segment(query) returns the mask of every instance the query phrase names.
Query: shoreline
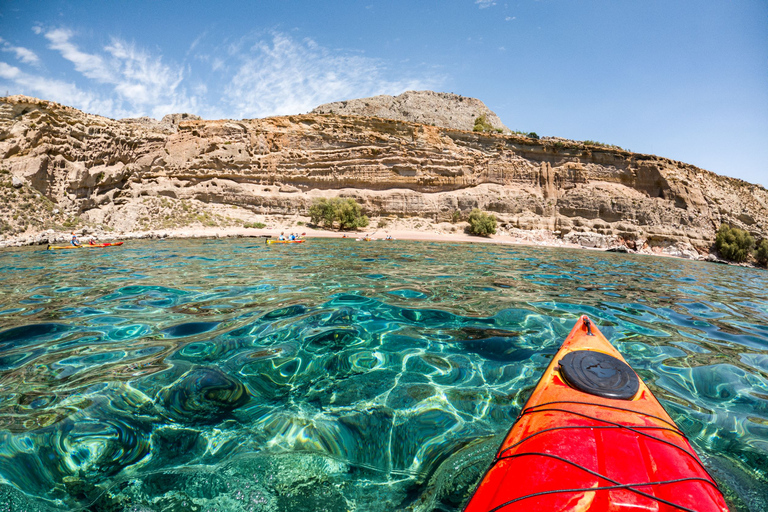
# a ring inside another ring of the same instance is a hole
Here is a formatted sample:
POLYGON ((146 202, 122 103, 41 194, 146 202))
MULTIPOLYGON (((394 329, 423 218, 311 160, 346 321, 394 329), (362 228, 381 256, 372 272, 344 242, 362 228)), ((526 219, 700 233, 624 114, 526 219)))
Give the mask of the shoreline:
MULTIPOLYGON (((677 258, 759 268, 750 264, 729 262, 718 258, 711 254, 703 255, 690 248, 681 248, 677 246, 631 248, 620 239, 595 233, 576 233, 570 239, 583 242, 577 243, 558 237, 558 233, 547 230, 498 229, 496 234, 486 237, 467 234, 463 229, 466 223, 453 224, 445 223, 434 224, 423 219, 410 219, 406 222, 394 222, 392 226, 344 231, 320 229, 310 227, 294 218, 271 223, 263 228, 243 227, 213 227, 197 226, 139 231, 117 232, 84 227, 73 230, 84 245, 92 235, 98 242, 144 239, 234 238, 277 238, 281 232, 303 234, 304 239, 321 238, 342 238, 346 234, 348 238, 361 238, 367 235, 379 241, 389 235, 396 240, 481 243, 576 249, 605 252, 615 252, 677 258)), ((22 234, 0 240, 0 249, 14 247, 61 244, 69 245, 71 237, 70 232, 49 230, 22 234)))

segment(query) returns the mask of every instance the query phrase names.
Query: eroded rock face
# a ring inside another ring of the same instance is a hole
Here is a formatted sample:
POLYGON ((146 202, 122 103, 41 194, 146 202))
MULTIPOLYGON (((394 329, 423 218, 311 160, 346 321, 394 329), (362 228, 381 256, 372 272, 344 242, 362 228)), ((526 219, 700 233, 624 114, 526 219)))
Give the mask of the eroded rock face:
POLYGON ((481 133, 393 119, 317 113, 261 119, 205 121, 193 118, 171 117, 162 121, 113 120, 34 98, 15 96, 0 100, 0 159, 0 181, 17 177, 55 206, 55 210, 124 230, 136 229, 141 205, 151 200, 160 208, 191 202, 212 207, 231 205, 264 215, 306 213, 314 197, 336 195, 356 198, 370 216, 418 216, 439 221, 449 220, 457 209, 465 213, 476 207, 494 213, 507 228, 551 230, 562 233, 584 232, 666 246, 679 242, 707 251, 722 221, 746 229, 759 238, 768 235, 768 192, 765 188, 664 158, 568 142, 535 140, 520 136, 481 133))

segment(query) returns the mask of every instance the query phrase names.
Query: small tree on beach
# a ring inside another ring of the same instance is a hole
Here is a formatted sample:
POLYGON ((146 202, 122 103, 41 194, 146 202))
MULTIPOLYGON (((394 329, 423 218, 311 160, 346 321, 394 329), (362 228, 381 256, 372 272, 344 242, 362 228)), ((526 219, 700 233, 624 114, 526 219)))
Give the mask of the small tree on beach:
POLYGON ((468 220, 470 225, 469 230, 470 234, 482 236, 489 236, 496 233, 496 219, 494 216, 475 208, 470 212, 468 220))
POLYGON ((768 266, 768 239, 762 239, 760 243, 757 246, 755 254, 756 259, 758 263, 764 266, 768 266))
POLYGON ((319 198, 314 200, 309 210, 311 222, 316 225, 332 229, 337 221, 340 229, 352 229, 367 226, 369 222, 368 216, 362 214, 362 208, 354 199, 350 198, 343 199, 338 197, 333 199, 319 198))
POLYGON ((357 202, 350 198, 339 201, 337 212, 337 217, 341 229, 355 229, 359 227, 364 227, 368 225, 369 221, 368 217, 362 213, 362 208, 357 202))
POLYGON ((743 262, 748 258, 754 245, 754 240, 751 235, 747 232, 738 228, 733 228, 726 224, 721 224, 716 236, 715 246, 720 255, 729 260, 736 262, 743 262))
POLYGON ((312 224, 317 225, 331 226, 332 227, 335 216, 333 203, 329 200, 325 198, 319 198, 314 200, 309 210, 310 218, 312 224))

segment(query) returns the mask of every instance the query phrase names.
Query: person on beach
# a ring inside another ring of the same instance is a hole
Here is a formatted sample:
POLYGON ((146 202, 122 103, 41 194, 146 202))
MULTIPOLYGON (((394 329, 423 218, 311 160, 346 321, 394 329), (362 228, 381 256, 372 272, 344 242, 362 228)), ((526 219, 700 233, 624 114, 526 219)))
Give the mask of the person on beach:
POLYGON ((78 247, 81 245, 75 233, 74 232, 70 233, 72 234, 71 244, 74 246, 78 247))

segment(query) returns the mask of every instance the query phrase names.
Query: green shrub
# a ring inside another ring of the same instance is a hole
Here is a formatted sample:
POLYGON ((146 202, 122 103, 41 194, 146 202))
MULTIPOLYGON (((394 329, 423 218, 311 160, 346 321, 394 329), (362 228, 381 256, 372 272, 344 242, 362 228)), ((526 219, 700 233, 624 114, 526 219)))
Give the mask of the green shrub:
POLYGON ((470 225, 469 230, 471 234, 482 236, 489 236, 496 233, 496 220, 494 216, 486 213, 478 209, 473 209, 469 216, 468 220, 470 225))
POLYGON ((535 140, 539 140, 540 137, 538 136, 536 132, 530 132, 526 134, 527 136, 528 137, 535 140))
POLYGON ((461 221, 461 211, 459 210, 455 210, 452 215, 451 220, 452 223, 456 223, 461 221))
POLYGON ((244 229, 245 228, 254 228, 261 229, 266 227, 266 224, 265 224, 261 222, 257 222, 249 223, 247 222, 243 224, 244 229))
POLYGON ((362 214, 362 208, 354 199, 332 198, 332 199, 320 198, 313 201, 309 211, 312 224, 333 228, 337 221, 340 229, 352 229, 367 226, 369 222, 368 216, 362 214))
POLYGON ((362 214, 362 207, 353 199, 349 198, 345 200, 339 199, 339 204, 337 217, 341 229, 355 229, 359 227, 364 227, 368 225, 369 221, 368 217, 362 214))
POLYGON ((485 114, 482 114, 476 118, 474 122, 473 131, 478 132, 485 132, 502 131, 498 130, 489 123, 485 114))
POLYGON ((749 233, 738 228, 733 228, 726 224, 721 224, 716 236, 715 246, 720 255, 726 259, 736 262, 742 262, 747 259, 754 245, 754 240, 749 233))
POLYGON ((757 262, 765 266, 768 266, 768 239, 762 239, 758 245, 756 250, 755 255, 757 262))
POLYGON ((335 218, 335 215, 333 203, 329 200, 325 198, 320 198, 314 200, 309 210, 311 224, 320 225, 332 226, 335 218))

